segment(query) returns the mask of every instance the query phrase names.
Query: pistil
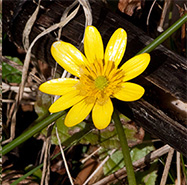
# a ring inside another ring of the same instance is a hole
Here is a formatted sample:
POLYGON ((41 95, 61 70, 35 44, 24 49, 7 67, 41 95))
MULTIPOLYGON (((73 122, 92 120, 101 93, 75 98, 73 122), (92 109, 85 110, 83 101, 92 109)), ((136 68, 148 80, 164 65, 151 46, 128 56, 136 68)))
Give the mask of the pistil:
POLYGON ((104 90, 104 88, 108 86, 108 81, 106 77, 104 76, 99 76, 95 79, 94 83, 96 88, 100 90, 104 90))

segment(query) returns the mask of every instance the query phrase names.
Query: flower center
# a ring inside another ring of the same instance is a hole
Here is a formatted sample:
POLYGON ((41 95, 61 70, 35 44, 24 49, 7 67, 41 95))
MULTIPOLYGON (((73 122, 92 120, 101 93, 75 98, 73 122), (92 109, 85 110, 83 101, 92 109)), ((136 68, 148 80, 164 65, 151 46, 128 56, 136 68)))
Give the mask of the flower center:
POLYGON ((95 79, 94 83, 96 88, 100 90, 102 90, 106 87, 108 86, 108 81, 106 77, 104 76, 99 76, 95 79))
POLYGON ((108 61, 100 60, 85 66, 80 66, 80 82, 76 84, 76 89, 80 90, 80 95, 83 96, 90 97, 90 100, 96 100, 102 105, 107 101, 109 97, 111 97, 117 92, 121 89, 121 84, 122 86, 124 76, 124 72, 116 67, 113 61, 108 61))

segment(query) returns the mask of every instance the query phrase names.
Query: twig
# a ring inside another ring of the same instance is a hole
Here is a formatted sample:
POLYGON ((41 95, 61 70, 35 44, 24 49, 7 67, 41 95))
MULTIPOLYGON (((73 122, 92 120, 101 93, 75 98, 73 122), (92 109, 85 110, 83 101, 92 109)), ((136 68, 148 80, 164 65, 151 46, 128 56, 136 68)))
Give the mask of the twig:
MULTIPOLYGON (((186 24, 183 24, 181 28, 181 48, 184 53, 185 53, 186 49, 186 38, 185 40, 186 36, 186 24)), ((184 3, 184 8, 180 7, 177 3, 176 5, 179 11, 180 15, 181 18, 186 12, 187 14, 187 5, 185 4, 184 3)))
POLYGON ((89 159, 101 149, 103 147, 100 147, 97 149, 84 159, 80 161, 82 162, 80 163, 84 163, 89 159))
POLYGON ((177 185, 181 185, 181 170, 180 159, 181 161, 180 157, 180 153, 177 151, 176 159, 177 163, 177 185))
POLYGON ((109 154, 101 163, 96 169, 88 178, 83 184, 84 185, 85 185, 90 181, 93 176, 95 176, 95 175, 99 170, 108 160, 111 156, 116 150, 117 149, 113 149, 109 154))
MULTIPOLYGON (((78 3, 78 2, 79 1, 75 0, 70 6, 65 9, 62 16, 60 20, 60 22, 67 18, 67 16, 71 9, 75 7, 78 3)), ((58 33, 58 37, 57 40, 60 40, 62 29, 63 26, 62 25, 59 29, 58 33)))
MULTIPOLYGON (((9 124, 12 114, 11 110, 11 108, 13 112, 14 108, 12 108, 13 105, 14 104, 10 105, 12 104, 8 104, 7 107, 6 113, 7 117, 6 125, 8 128, 9 124)), ((9 95, 8 93, 8 98, 11 98, 12 97, 12 93, 14 92, 10 91, 9 95)))
MULTIPOLYGON (((15 91, 13 92, 18 93, 19 89, 19 87, 17 86, 12 86, 3 82, 2 83, 2 93, 4 93, 8 91, 15 91)), ((23 97, 27 99, 30 99, 35 100, 35 98, 30 94, 28 94, 32 92, 32 91, 30 87, 24 87, 23 97)), ((15 100, 14 100, 15 102, 17 101, 15 100)))
MULTIPOLYGON (((6 115, 8 115, 7 118, 6 125, 8 128, 9 124, 9 123, 12 118, 13 113, 16 103, 13 103, 8 114, 6 115)), ((11 123, 11 127, 10 131, 11 129, 10 134, 11 136, 12 134, 11 133, 16 131, 13 129, 15 128, 14 124, 12 125, 11 123)), ((13 139, 8 138, 10 139, 8 139, 4 141, 2 141, 2 145, 3 145, 11 141, 13 139)))
POLYGON ((167 181, 168 174, 170 167, 172 159, 174 153, 174 149, 173 148, 169 148, 171 149, 169 150, 166 162, 163 174, 161 180, 160 185, 165 185, 166 183, 166 179, 167 181))
POLYGON ((54 123, 54 122, 48 126, 47 134, 47 138, 45 142, 45 149, 44 160, 43 164, 44 164, 42 173, 42 177, 40 185, 48 185, 49 181, 50 173, 50 156, 51 140, 51 133, 53 129, 54 123))
MULTIPOLYGON (((134 162, 133 165, 134 169, 137 171, 143 168, 149 163, 160 157, 165 154, 169 151, 170 147, 169 145, 164 145, 163 147, 159 148, 159 149, 152 152, 151 152, 144 157, 134 162)), ((121 179, 125 177, 126 175, 126 168, 123 168, 114 173, 108 176, 93 184, 94 185, 107 185, 105 184, 110 183, 116 180, 117 179, 121 179)))
POLYGON ((57 126, 55 126, 56 134, 58 141, 62 156, 66 170, 67 173, 70 181, 71 185, 74 185, 71 175, 69 171, 69 170, 66 160, 64 152, 61 145, 61 140, 60 140, 57 128, 57 126))
MULTIPOLYGON (((2 99, 2 103, 15 103, 16 101, 12 99, 2 99)), ((36 103, 34 102, 30 102, 22 100, 21 103, 21 104, 34 105, 36 103)))
POLYGON ((171 2, 171 0, 165 0, 165 1, 162 13, 159 25, 157 28, 158 33, 159 32, 163 32, 164 31, 163 26, 166 14, 169 6, 171 2))
MULTIPOLYGON (((57 125, 55 125, 56 134, 58 141, 62 156, 66 170, 67 173, 71 184, 74 185, 71 175, 69 171, 69 170, 66 160, 65 155, 63 149, 61 145, 61 140, 60 140, 57 128, 57 125)), ((64 78, 69 76, 72 74, 69 73, 65 70, 64 70, 61 78, 64 78)), ((60 96, 55 95, 57 96, 55 96, 53 101, 55 102, 59 97, 60 96)))
MULTIPOLYGON (((17 86, 10 86, 10 85, 3 82, 2 81, 2 86, 3 92, 10 91, 8 90, 13 91, 17 93, 19 91, 19 87, 17 86)), ((30 92, 32 92, 30 88, 28 87, 24 87, 24 92, 32 93, 30 92)))
POLYGON ((27 51, 29 47, 29 36, 32 28, 35 22, 40 8, 40 4, 41 0, 39 0, 38 3, 38 4, 34 12, 28 20, 23 31, 22 37, 22 41, 25 51, 27 51))
POLYGON ((44 154, 46 146, 46 142, 44 140, 42 147, 40 156, 39 163, 42 163, 42 161, 44 154))
MULTIPOLYGON (((2 144, 3 145, 10 142, 14 139, 15 135, 16 120, 16 112, 14 111, 16 106, 16 103, 13 103, 13 105, 11 107, 10 113, 8 119, 9 117, 9 121, 10 121, 11 118, 11 121, 10 131, 10 135, 9 139, 3 141, 2 144), (11 116, 13 113, 12 120, 11 117, 11 116)), ((19 94, 16 94, 16 99, 18 95, 19 94)))
POLYGON ((61 78, 65 78, 66 77, 68 72, 65 70, 64 70, 62 75, 61 78))
POLYGON ((147 19, 146 25, 148 26, 149 25, 149 21, 150 15, 152 11, 153 7, 156 2, 156 0, 154 0, 154 2, 152 4, 148 14, 147 19))
POLYGON ((91 7, 89 3, 89 0, 78 0, 79 2, 83 7, 84 12, 86 20, 85 23, 85 29, 88 25, 92 25, 93 18, 92 17, 92 12, 91 7))
MULTIPOLYGON (((91 7, 89 3, 89 0, 78 0, 81 5, 82 5, 84 12, 86 20, 85 23, 85 28, 86 30, 86 28, 88 25, 92 25, 93 18, 92 17, 92 12, 91 7)), ((79 47, 82 52, 83 47, 82 49, 82 44, 84 41, 84 36, 83 37, 83 38, 79 47)), ((85 36, 85 31, 84 29, 84 34, 85 36)))
POLYGON ((161 142, 161 140, 159 139, 154 139, 150 140, 146 140, 141 143, 142 144, 148 143, 161 142))

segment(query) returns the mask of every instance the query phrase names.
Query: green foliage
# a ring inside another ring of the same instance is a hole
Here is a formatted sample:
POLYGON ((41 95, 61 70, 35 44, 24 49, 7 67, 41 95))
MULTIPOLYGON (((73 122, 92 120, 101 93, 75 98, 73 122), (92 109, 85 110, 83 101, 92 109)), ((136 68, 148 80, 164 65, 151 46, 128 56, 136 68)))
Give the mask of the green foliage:
MULTIPOLYGON (((4 62, 2 62, 2 79, 7 82, 10 83, 21 83, 21 80, 22 72, 21 72, 8 64, 4 62)), ((8 58, 16 63, 20 65, 23 65, 21 61, 16 57, 6 57, 8 58)))
MULTIPOLYGON (((124 167, 125 165, 124 163, 122 151, 119 149, 120 150, 116 151, 104 165, 103 167, 103 171, 105 175, 108 175, 124 167)), ((133 162, 147 155, 149 152, 154 150, 155 149, 153 145, 151 144, 140 144, 142 145, 138 145, 131 150, 130 155, 131 153, 131 158, 133 162)), ((138 172, 136 175, 139 180, 139 182, 154 182, 156 181, 157 173, 156 175, 157 169, 156 171, 155 167, 156 162, 153 167, 152 167, 144 173, 142 172, 138 172)), ((100 156, 101 160, 108 155, 111 151, 112 150, 103 149, 100 154, 100 156)), ((144 183, 147 185, 148 185, 148 183, 144 183)), ((152 183, 149 184, 152 185, 152 183)))
POLYGON ((116 151, 113 155, 112 153, 112 155, 109 159, 105 164, 103 167, 104 176, 105 175, 107 175, 115 172, 120 169, 124 167, 125 164, 123 159, 123 155, 121 150, 116 151))
POLYGON ((151 144, 140 144, 142 145, 138 145, 132 149, 130 153, 132 161, 133 162, 138 160, 139 159, 140 159, 146 155, 150 152, 154 150, 155 149, 153 145, 151 144))
MULTIPOLYGON (((157 161, 150 165, 148 170, 140 171, 136 173, 137 184, 140 185, 155 185, 157 176, 157 161)), ((132 162, 134 162, 144 157, 149 153, 154 150, 155 150, 155 148, 152 143, 150 144, 142 144, 138 145, 131 150, 130 154, 131 156, 132 162)))
MULTIPOLYGON (((119 148, 121 145, 119 140, 117 134, 114 124, 115 123, 111 123, 106 129, 100 131, 95 129, 84 137, 81 141, 82 144, 89 144, 96 145, 98 144, 103 147, 109 150, 112 149, 119 148)), ((135 135, 137 132, 136 128, 134 127, 129 127, 129 125, 127 123, 130 120, 124 116, 125 115, 120 114, 120 118, 122 122, 126 123, 126 124, 123 125, 128 141, 136 141, 135 135)))
MULTIPOLYGON (((33 178, 40 179, 42 178, 42 173, 41 169, 38 169, 32 174, 33 178)), ((30 165, 28 165, 25 169, 25 171, 26 173, 35 168, 31 163, 30 165)))
POLYGON ((187 182, 187 168, 184 162, 183 155, 181 153, 181 160, 183 173, 186 180, 187 182))
MULTIPOLYGON (((56 121, 56 123, 57 127, 59 136, 61 140, 61 142, 63 142, 72 137, 72 135, 73 135, 81 131, 85 128, 85 122, 83 122, 75 126, 70 128, 64 125, 64 123, 65 115, 61 117, 56 121)), ((56 136, 56 132, 54 128, 53 127, 52 135, 51 133, 52 138, 51 139, 51 143, 54 144, 58 145, 58 141, 56 136)))
POLYGON ((94 129, 95 130, 93 130, 88 134, 82 138, 81 142, 82 144, 86 144, 97 145, 99 140, 99 131, 94 129))
POLYGON ((47 94, 41 93, 43 92, 38 91, 37 100, 34 106, 35 110, 36 114, 37 112, 38 117, 36 121, 38 121, 38 122, 43 119, 47 116, 49 115, 49 111, 48 110, 51 104, 51 96, 47 94))
POLYGON ((137 184, 140 185, 155 185, 156 183, 156 179, 158 175, 157 174, 157 162, 155 162, 152 164, 151 165, 148 170, 145 170, 141 172, 138 172, 136 175, 137 184))

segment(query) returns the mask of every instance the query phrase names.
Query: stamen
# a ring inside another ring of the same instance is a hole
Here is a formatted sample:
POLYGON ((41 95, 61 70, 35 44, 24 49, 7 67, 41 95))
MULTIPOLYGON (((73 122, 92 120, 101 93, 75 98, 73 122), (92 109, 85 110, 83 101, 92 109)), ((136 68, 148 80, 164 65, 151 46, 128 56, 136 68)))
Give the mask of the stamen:
POLYGON ((94 97, 100 104, 104 104, 106 100, 108 97, 112 97, 114 93, 115 93, 121 89, 121 84, 123 83, 124 73, 124 72, 116 67, 113 61, 108 61, 100 60, 90 64, 87 66, 81 66, 80 71, 80 84, 75 87, 79 90, 80 90, 80 94, 89 97, 94 97))

